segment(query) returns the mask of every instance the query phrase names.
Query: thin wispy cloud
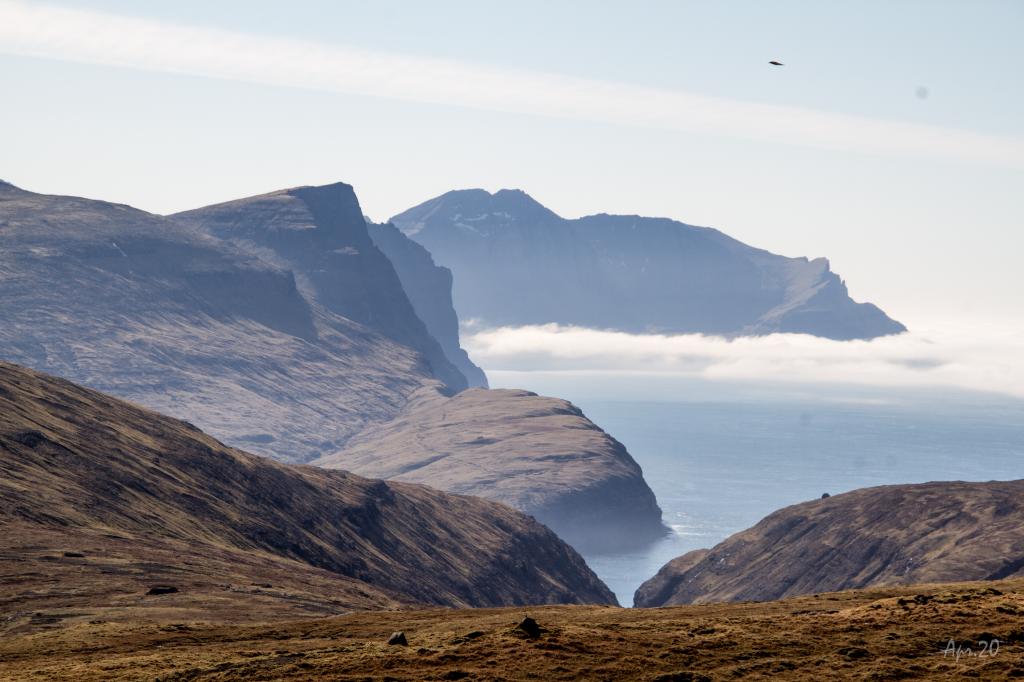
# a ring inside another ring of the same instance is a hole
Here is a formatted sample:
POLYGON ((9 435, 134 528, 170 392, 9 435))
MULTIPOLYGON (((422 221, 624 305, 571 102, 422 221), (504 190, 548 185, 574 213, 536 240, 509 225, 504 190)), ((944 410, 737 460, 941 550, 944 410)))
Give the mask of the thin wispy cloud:
POLYGON ((553 325, 481 330, 464 334, 463 343, 475 361, 489 371, 588 372, 658 374, 714 380, 846 384, 886 387, 950 387, 1000 393, 1024 398, 1024 327, 981 328, 968 326, 929 330, 863 341, 840 342, 795 333, 731 339, 700 335, 642 335, 553 325))
POLYGON ((792 107, 760 104, 673 90, 464 63, 452 60, 386 53, 306 41, 191 26, 16 0, 0 0, 0 53, 217 78, 265 84, 506 112, 628 125, 860 153, 947 159, 1024 169, 1024 139, 904 122, 889 121, 792 107))

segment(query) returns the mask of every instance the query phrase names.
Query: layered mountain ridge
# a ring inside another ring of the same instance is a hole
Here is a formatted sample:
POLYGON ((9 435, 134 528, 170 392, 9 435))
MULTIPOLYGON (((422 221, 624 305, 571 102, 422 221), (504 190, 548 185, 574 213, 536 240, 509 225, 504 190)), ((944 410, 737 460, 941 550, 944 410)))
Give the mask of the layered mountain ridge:
POLYGON ((661 533, 660 513, 642 473, 625 449, 583 416, 533 394, 478 390, 458 395, 468 382, 452 360, 480 382, 487 380, 458 347, 458 323, 450 303, 450 273, 434 265, 426 251, 395 231, 375 230, 399 263, 397 269, 374 244, 350 186, 340 184, 284 190, 164 218, 106 202, 34 194, 11 188, 0 193, 0 358, 56 374, 190 421, 232 445, 284 461, 301 463, 329 457, 333 467, 440 486, 512 504, 553 524, 557 531, 575 537, 649 539, 661 533), (446 476, 434 477, 441 465, 408 472, 402 463, 421 459, 423 444, 411 438, 429 429, 431 456, 445 459, 446 476), (362 454, 376 441, 381 459, 340 456, 357 435, 362 454), (440 332, 441 345, 418 315, 422 314, 440 332), (601 494, 614 501, 602 512, 601 494))
POLYGON ((716 230, 688 225, 670 219, 600 214, 571 220, 562 218, 519 190, 502 190, 492 194, 478 189, 451 191, 392 217, 390 221, 432 253, 436 261, 454 271, 456 308, 463 319, 474 318, 492 326, 556 323, 638 332, 756 335, 778 332, 805 333, 835 339, 864 339, 906 331, 873 304, 854 302, 826 259, 787 258, 745 245, 716 230))
MULTIPOLYGON (((333 451, 369 423, 384 421, 398 413, 411 393, 429 384, 450 392, 466 386, 464 378, 448 362, 442 375, 455 382, 455 387, 440 382, 424 354, 392 338, 405 332, 420 332, 441 353, 407 303, 375 313, 366 296, 381 296, 362 285, 342 292, 352 310, 365 310, 365 324, 339 314, 301 291, 306 285, 288 268, 190 226, 125 206, 87 199, 35 194, 7 185, 0 189, 0 262, 0 358, 49 372, 192 421, 226 440, 287 461, 305 461, 333 451)), ((384 297, 401 296, 401 287, 388 261, 370 243, 367 258, 339 255, 327 257, 359 262, 355 274, 371 282, 384 282, 384 297)), ((291 196, 279 200, 288 218, 303 210, 291 196)), ((315 228, 302 233, 314 239, 315 228)))

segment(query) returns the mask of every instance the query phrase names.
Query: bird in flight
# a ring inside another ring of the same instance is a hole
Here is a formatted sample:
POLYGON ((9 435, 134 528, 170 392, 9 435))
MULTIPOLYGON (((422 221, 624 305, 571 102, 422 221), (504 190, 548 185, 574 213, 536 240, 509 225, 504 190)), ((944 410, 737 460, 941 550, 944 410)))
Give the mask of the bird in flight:
POLYGON ((771 60, 770 62, 769 60, 769 64, 776 66, 781 66, 785 65, 781 62, 775 60, 771 60))

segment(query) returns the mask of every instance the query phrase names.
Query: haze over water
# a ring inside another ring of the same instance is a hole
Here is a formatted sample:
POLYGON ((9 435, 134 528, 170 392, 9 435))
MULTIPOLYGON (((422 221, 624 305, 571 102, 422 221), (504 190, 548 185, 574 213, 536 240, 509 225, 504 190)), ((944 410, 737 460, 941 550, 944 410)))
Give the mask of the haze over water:
POLYGON ((867 486, 946 480, 986 481, 1024 479, 1024 400, 1004 396, 947 390, 934 392, 823 387, 800 391, 761 384, 721 384, 693 380, 677 383, 676 399, 666 398, 663 384, 651 391, 659 400, 635 399, 643 387, 621 377, 582 381, 571 376, 523 372, 488 372, 494 387, 516 386, 568 398, 581 407, 588 416, 623 443, 641 466, 673 533, 647 550, 620 555, 586 556, 587 561, 625 605, 632 605, 633 591, 670 559, 694 549, 711 547, 733 533, 748 528, 773 511, 788 505, 867 486), (629 399, 613 399, 616 384, 629 399))

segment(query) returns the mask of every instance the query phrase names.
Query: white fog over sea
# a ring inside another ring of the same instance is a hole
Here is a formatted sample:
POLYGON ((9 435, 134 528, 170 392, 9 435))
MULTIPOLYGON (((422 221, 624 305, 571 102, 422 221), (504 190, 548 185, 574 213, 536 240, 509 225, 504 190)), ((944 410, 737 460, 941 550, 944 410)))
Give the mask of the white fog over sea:
POLYGON ((711 546, 784 506, 866 486, 946 480, 986 481, 1024 478, 1024 336, 1009 331, 985 341, 911 334, 868 342, 844 343, 787 335, 732 341, 699 337, 653 337, 545 327, 467 333, 466 344, 474 358, 486 368, 492 387, 518 387, 571 400, 600 426, 622 442, 642 467, 673 534, 644 551, 612 556, 586 556, 588 562, 625 605, 631 605, 634 590, 667 561, 689 550, 711 546))

